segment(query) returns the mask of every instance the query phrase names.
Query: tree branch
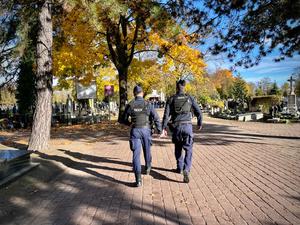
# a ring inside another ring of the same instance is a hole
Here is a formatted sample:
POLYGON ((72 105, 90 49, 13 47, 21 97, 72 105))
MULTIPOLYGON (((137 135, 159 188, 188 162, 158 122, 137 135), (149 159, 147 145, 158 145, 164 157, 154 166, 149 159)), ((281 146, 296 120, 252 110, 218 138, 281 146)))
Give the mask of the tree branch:
POLYGON ((136 21, 136 26, 133 39, 132 42, 130 53, 129 58, 127 62, 128 67, 132 61, 134 55, 134 51, 137 40, 138 34, 140 23, 138 19, 136 21))
POLYGON ((146 49, 144 50, 140 50, 133 53, 134 55, 137 54, 145 52, 159 52, 159 50, 151 49, 146 49))
POLYGON ((108 29, 107 28, 106 37, 107 43, 111 57, 112 60, 116 67, 118 67, 118 65, 116 54, 113 48, 111 41, 110 33, 108 29))

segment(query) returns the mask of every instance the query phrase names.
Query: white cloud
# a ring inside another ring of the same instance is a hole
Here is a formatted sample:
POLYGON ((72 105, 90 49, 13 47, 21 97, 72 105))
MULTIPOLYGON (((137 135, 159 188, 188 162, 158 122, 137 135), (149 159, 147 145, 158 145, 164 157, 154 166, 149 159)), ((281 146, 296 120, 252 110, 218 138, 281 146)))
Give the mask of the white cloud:
POLYGON ((285 59, 284 61, 276 62, 273 61, 274 57, 267 57, 262 60, 257 66, 252 67, 248 69, 243 69, 245 68, 238 69, 241 73, 244 72, 252 72, 258 74, 278 73, 284 73, 293 71, 295 68, 300 66, 300 57, 298 54, 296 57, 290 58, 285 59))

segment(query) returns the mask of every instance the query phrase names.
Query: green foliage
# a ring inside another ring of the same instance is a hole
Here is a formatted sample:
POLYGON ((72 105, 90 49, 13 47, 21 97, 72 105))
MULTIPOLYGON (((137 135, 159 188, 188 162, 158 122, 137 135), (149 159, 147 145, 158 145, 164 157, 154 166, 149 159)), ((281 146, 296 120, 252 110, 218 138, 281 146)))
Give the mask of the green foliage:
POLYGON ((17 70, 16 66, 19 54, 18 49, 15 47, 19 44, 16 43, 17 37, 17 33, 19 25, 21 21, 18 15, 18 10, 12 10, 14 5, 12 0, 10 1, 1 1, 0 4, 0 70, 1 86, 11 83, 15 77, 17 70))
POLYGON ((20 69, 21 63, 20 62, 25 59, 22 57, 27 53, 29 45, 36 44, 36 40, 37 36, 36 28, 38 15, 37 5, 37 1, 22 0, 22 1, 9 0, 5 0, 0 2, 0 68, 1 86, 7 85, 15 81, 18 76, 20 69))
POLYGON ((300 96, 300 76, 299 76, 296 81, 295 92, 297 96, 300 96))
POLYGON ((16 97, 20 113, 23 114, 32 113, 36 97, 35 84, 35 79, 36 75, 35 73, 36 63, 35 65, 36 59, 36 51, 38 28, 38 22, 37 17, 33 17, 33 15, 37 15, 37 10, 33 10, 28 8, 22 12, 24 20, 26 17, 26 20, 22 22, 25 27, 22 31, 21 36, 22 45, 24 50, 23 51, 18 68, 19 70, 17 81, 17 90, 16 97))
POLYGON ((282 94, 285 98, 289 93, 289 84, 290 83, 286 82, 282 85, 281 90, 282 94))
POLYGON ((272 83, 270 78, 268 77, 264 77, 266 78, 263 78, 257 83, 255 92, 256 96, 260 96, 269 95, 271 91, 273 83, 272 83))
POLYGON ((269 93, 271 95, 281 95, 282 93, 276 82, 275 81, 272 85, 272 86, 269 93))
POLYGON ((261 85, 260 84, 256 87, 255 94, 257 96, 263 96, 264 94, 263 90, 261 85))
POLYGON ((279 55, 276 56, 275 61, 283 60, 286 57, 291 57, 299 53, 300 39, 299 39, 300 9, 300 1, 283 0, 239 1, 227 1, 212 0, 204 2, 203 10, 208 12, 212 27, 217 26, 222 28, 212 32, 216 39, 215 45, 211 49, 214 54, 218 54, 221 52, 227 52, 230 59, 238 66, 244 65, 247 68, 255 65, 265 56, 270 53, 275 49, 279 49, 279 55))
POLYGON ((0 89, 0 104, 7 105, 12 105, 16 103, 15 94, 15 88, 12 86, 8 85, 0 89))
POLYGON ((232 86, 231 87, 231 91, 230 91, 232 96, 235 101, 241 103, 245 101, 247 97, 247 84, 239 74, 235 79, 232 86))
POLYGON ((20 114, 25 114, 31 112, 33 108, 36 94, 35 93, 35 76, 33 68, 34 62, 34 55, 33 49, 28 49, 25 54, 22 58, 20 65, 20 70, 19 75, 17 81, 17 92, 16 96, 19 109, 20 114))
POLYGON ((300 67, 297 67, 295 70, 295 72, 293 74, 294 77, 296 77, 295 86, 295 92, 298 97, 300 96, 300 67))

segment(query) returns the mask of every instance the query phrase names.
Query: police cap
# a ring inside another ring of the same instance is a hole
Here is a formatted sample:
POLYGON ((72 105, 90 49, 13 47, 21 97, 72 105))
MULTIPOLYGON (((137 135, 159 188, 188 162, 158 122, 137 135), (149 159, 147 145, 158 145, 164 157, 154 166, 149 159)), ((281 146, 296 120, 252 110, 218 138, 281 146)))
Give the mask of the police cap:
POLYGON ((138 85, 136 85, 133 90, 134 95, 136 95, 142 92, 143 91, 141 87, 138 85))
POLYGON ((183 89, 185 87, 186 83, 186 81, 182 79, 178 80, 176 83, 176 87, 179 89, 183 89))

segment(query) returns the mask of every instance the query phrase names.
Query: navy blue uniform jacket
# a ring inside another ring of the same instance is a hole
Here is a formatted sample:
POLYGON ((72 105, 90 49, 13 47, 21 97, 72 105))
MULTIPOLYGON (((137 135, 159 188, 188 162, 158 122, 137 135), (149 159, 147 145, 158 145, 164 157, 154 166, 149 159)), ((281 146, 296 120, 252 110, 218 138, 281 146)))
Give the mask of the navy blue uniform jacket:
MULTIPOLYGON (((191 121, 193 115, 192 112, 191 112, 187 114, 182 114, 176 115, 175 112, 171 111, 174 109, 171 109, 171 102, 174 97, 178 95, 184 94, 183 92, 179 92, 170 98, 169 98, 166 104, 166 105, 163 118, 162 127, 165 130, 170 119, 172 122, 173 123, 183 121, 191 121)), ((200 108, 193 97, 191 96, 189 96, 189 97, 191 101, 192 105, 191 107, 193 112, 197 118, 197 124, 198 126, 202 126, 202 113, 200 108)))
MULTIPOLYGON (((154 108, 151 104, 148 104, 148 109, 149 121, 150 123, 154 122, 155 124, 155 126, 159 133, 161 133, 162 130, 159 116, 158 115, 154 108)), ((125 124, 130 126, 131 124, 131 122, 129 122, 129 117, 130 117, 132 113, 132 110, 129 103, 126 107, 123 120, 125 124)), ((142 102, 146 101, 142 98, 143 97, 138 96, 132 101, 143 103, 142 102)))

